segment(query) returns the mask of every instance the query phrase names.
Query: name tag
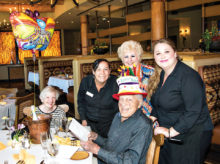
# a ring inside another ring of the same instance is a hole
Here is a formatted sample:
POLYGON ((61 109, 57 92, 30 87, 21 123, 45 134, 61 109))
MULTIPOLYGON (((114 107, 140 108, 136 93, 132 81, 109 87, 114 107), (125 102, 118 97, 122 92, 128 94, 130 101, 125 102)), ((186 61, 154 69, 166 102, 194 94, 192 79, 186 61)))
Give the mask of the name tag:
POLYGON ((93 94, 88 91, 87 90, 86 95, 87 95, 91 97, 93 97, 95 95, 93 94))

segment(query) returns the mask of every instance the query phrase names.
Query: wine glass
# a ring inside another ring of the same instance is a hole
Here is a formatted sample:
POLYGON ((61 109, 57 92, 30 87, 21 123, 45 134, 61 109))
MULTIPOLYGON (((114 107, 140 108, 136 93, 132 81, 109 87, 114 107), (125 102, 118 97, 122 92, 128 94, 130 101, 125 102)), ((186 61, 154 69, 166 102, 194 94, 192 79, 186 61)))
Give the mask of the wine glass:
POLYGON ((44 157, 42 158, 46 159, 46 153, 48 142, 48 133, 47 132, 43 132, 40 134, 40 138, 41 146, 44 151, 44 157))
POLYGON ((48 154, 52 157, 55 157, 58 153, 59 145, 57 143, 53 143, 50 139, 47 145, 47 150, 48 154))
POLYGON ((10 118, 9 118, 7 119, 6 120, 6 127, 9 131, 10 132, 6 135, 9 135, 8 139, 11 139, 11 130, 14 125, 14 120, 10 118))

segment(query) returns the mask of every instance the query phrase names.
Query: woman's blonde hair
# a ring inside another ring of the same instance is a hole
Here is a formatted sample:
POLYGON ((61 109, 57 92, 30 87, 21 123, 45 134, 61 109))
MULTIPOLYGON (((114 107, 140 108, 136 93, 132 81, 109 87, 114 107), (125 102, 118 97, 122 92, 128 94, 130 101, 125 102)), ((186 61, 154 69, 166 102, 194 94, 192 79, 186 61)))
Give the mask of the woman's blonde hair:
MULTIPOLYGON (((151 97, 157 88, 160 81, 160 74, 162 69, 155 63, 155 69, 154 74, 150 77, 148 85, 148 94, 147 99, 150 100, 151 98, 151 97)), ((152 52, 153 53, 154 53, 155 47, 157 44, 161 44, 164 43, 169 45, 174 51, 175 53, 176 51, 177 50, 175 45, 174 42, 168 39, 160 39, 156 41, 155 41, 153 45, 152 52)), ((177 59, 180 60, 179 56, 177 54, 177 59)))
POLYGON ((45 99, 48 92, 49 93, 56 93, 56 101, 58 99, 59 95, 59 93, 54 87, 50 86, 46 86, 41 92, 39 96, 41 100, 45 99))
POLYGON ((143 53, 143 49, 140 43, 136 41, 130 40, 128 41, 123 42, 121 46, 119 47, 117 51, 118 55, 118 56, 122 61, 124 63, 123 58, 125 53, 129 51, 135 51, 137 55, 139 62, 141 61, 141 57, 143 53))

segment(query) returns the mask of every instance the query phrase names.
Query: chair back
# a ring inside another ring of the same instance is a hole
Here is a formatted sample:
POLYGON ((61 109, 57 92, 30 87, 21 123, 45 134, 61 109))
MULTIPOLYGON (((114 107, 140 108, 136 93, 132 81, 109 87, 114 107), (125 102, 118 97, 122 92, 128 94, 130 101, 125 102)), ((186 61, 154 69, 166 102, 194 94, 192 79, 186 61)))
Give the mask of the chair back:
POLYGON ((164 135, 160 134, 158 135, 153 135, 152 140, 148 149, 148 151, 146 157, 146 164, 158 164, 159 161, 160 147, 161 146, 164 144, 164 135))
POLYGON ((17 127, 18 123, 20 123, 24 118, 23 109, 26 107, 30 106, 34 104, 34 93, 31 93, 27 95, 22 97, 16 97, 16 112, 15 123, 15 127, 17 127))

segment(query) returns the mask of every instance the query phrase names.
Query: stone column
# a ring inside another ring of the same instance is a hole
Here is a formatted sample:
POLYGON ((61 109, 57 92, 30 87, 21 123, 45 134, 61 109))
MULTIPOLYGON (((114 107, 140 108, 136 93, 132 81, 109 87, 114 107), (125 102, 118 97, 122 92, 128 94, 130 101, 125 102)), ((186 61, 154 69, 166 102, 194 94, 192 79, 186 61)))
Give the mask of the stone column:
POLYGON ((165 14, 165 4, 164 0, 151 0, 151 42, 153 43, 154 41, 165 37, 165 14))
POLYGON ((81 29, 81 39, 82 51, 82 55, 88 55, 88 30, 87 19, 87 15, 82 15, 81 17, 80 15, 81 29))

